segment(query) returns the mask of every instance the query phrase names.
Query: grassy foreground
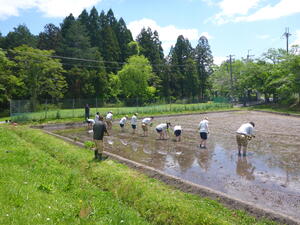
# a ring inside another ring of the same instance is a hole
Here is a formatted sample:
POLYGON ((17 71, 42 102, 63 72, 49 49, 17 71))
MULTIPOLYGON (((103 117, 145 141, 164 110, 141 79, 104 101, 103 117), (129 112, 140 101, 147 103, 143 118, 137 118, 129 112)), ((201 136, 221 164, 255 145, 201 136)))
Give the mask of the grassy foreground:
POLYGON ((3 124, 0 128, 0 224, 179 224, 273 224, 272 222, 263 220, 258 221, 254 218, 241 211, 230 210, 215 201, 178 191, 154 179, 149 178, 125 166, 110 160, 99 163, 92 160, 93 156, 92 152, 77 147, 45 134, 41 131, 28 128, 24 126, 16 127, 3 124))

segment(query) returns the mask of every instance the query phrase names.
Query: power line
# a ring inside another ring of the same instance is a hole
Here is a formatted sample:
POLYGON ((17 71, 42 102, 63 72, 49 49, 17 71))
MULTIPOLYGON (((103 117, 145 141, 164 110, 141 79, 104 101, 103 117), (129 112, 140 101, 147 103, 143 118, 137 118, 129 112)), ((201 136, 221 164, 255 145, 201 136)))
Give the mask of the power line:
MULTIPOLYGON (((18 54, 29 55, 34 55, 43 57, 56 58, 61 59, 65 59, 77 61, 92 62, 98 63, 113 64, 118 64, 123 65, 127 64, 126 62, 110 61, 101 60, 97 60, 82 58, 72 57, 68 57, 56 55, 47 55, 34 53, 22 52, 23 53, 18 52, 18 54)), ((187 65, 181 64, 176 65, 164 64, 153 64, 149 63, 153 66, 157 66, 157 67, 161 66, 178 67, 184 67, 187 65)), ((136 65, 149 65, 147 64, 133 64, 136 65)))
POLYGON ((229 57, 229 62, 230 66, 229 70, 230 68, 230 76, 231 90, 233 90, 233 83, 232 68, 232 64, 233 56, 235 56, 230 54, 230 55, 226 57, 229 57))

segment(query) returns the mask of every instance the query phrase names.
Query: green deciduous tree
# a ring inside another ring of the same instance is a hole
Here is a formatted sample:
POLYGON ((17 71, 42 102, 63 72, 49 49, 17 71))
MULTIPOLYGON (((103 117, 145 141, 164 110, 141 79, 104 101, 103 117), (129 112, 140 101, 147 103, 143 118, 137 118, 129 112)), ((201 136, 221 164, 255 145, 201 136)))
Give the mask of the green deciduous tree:
POLYGON ((17 74, 18 74, 20 79, 24 82, 27 96, 31 98, 33 106, 34 107, 36 106, 39 98, 52 98, 57 99, 63 97, 66 90, 66 83, 64 78, 62 75, 63 70, 62 65, 59 60, 50 57, 54 52, 50 50, 43 50, 35 49, 25 45, 14 48, 12 52, 14 55, 14 59, 16 63, 17 74))
POLYGON ((121 88, 123 96, 130 100, 139 98, 143 101, 149 97, 149 91, 153 92, 153 88, 149 90, 149 79, 154 76, 153 71, 152 73, 152 68, 148 60, 143 56, 133 56, 129 58, 128 63, 123 66, 122 70, 119 71, 117 75, 119 76, 121 83, 121 88))
POLYGON ((10 99, 15 95, 17 94, 17 89, 23 85, 23 84, 20 79, 13 74, 13 69, 14 63, 7 58, 5 53, 1 48, 0 51, 0 105, 8 103, 9 99, 10 99))

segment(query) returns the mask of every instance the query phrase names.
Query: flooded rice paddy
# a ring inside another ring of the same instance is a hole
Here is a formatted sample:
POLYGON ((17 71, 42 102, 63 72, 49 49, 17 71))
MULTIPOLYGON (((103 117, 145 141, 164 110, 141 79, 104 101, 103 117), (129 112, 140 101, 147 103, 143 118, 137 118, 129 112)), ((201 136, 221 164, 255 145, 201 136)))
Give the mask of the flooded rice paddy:
MULTIPOLYGON (((117 121, 114 122, 111 136, 105 137, 105 150, 137 162, 142 163, 183 179, 208 187, 234 197, 290 216, 299 220, 300 214, 300 118, 269 113, 240 111, 236 112, 225 112, 194 115, 188 115, 154 118, 154 125, 150 128, 148 137, 142 137, 142 131, 139 125, 137 133, 133 135, 129 122, 125 127, 125 132, 121 132, 117 121), (250 121, 256 122, 256 137, 249 143, 247 157, 238 157, 235 136, 235 132, 241 124, 250 121), (158 140, 158 135, 155 130, 156 124, 168 121, 173 125, 181 125, 183 129, 182 142, 176 142, 172 130, 170 130, 170 138, 166 140, 158 140), (207 149, 199 149, 200 138, 197 128, 200 121, 204 116, 208 116, 210 132, 208 140, 207 149)), ((82 141, 92 140, 92 134, 87 133, 87 129, 74 129, 60 134, 72 138, 76 138, 82 141)))

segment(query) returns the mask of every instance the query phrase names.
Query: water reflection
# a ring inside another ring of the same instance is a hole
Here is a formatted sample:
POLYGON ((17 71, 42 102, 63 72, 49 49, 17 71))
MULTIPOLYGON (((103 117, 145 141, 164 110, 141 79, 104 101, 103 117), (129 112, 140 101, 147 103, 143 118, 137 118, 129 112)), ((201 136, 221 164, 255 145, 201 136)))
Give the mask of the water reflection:
POLYGON ((201 151, 196 154, 197 158, 197 161, 199 165, 203 170, 208 171, 208 170, 210 167, 212 159, 213 154, 210 150, 206 149, 201 149, 201 151))
POLYGON ((254 174, 255 166, 251 166, 253 165, 249 162, 248 163, 247 157, 243 157, 239 156, 236 165, 236 173, 240 176, 246 178, 248 180, 254 180, 255 178, 254 174))

